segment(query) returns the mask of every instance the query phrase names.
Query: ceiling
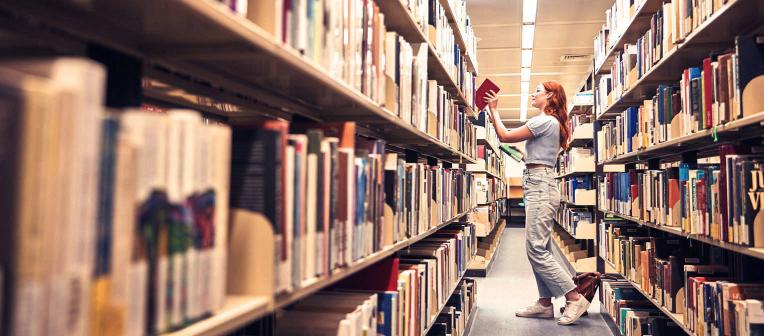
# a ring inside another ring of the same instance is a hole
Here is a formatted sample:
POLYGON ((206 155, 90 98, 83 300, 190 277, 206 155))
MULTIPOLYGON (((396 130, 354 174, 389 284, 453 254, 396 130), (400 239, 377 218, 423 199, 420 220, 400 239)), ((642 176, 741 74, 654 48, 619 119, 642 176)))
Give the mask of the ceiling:
MULTIPOLYGON (((605 21, 605 10, 613 5, 614 0, 538 0, 530 82, 531 93, 537 84, 544 81, 553 80, 560 82, 564 87, 569 97, 579 89, 591 67, 593 51, 593 38, 605 21), (571 62, 561 62, 562 55, 586 55, 584 59, 571 62)), ((509 127, 520 123, 520 64, 521 46, 522 0, 467 0, 468 10, 478 42, 477 47, 479 75, 478 84, 488 77, 501 88, 499 103, 499 110, 502 118, 509 127)), ((537 115, 539 111, 529 105, 527 118, 537 115)))

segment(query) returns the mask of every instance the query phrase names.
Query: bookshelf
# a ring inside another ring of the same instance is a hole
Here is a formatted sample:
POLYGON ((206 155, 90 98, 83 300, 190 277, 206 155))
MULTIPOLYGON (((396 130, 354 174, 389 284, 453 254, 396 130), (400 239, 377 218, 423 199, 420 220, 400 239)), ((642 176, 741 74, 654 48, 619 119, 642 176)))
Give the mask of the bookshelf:
POLYGON ((599 75, 609 73, 615 52, 622 50, 625 44, 635 40, 649 28, 651 23, 650 16, 662 7, 662 1, 658 0, 647 0, 634 10, 630 20, 626 27, 625 31, 617 38, 600 63, 595 65, 595 74, 599 75))
MULTIPOLYGON (((452 293, 449 296, 454 293, 455 290, 459 283, 464 279, 466 272, 467 271, 463 272, 462 272, 455 283, 454 283, 450 285, 448 293, 452 293)), ((423 333, 423 336, 427 334, 434 324, 438 316, 439 315, 433 315, 429 320, 429 322, 423 333)), ((439 309, 436 311, 441 312, 442 312, 445 307, 448 303, 446 300, 444 303, 440 305, 439 309)))
MULTIPOLYGON (((0 5, 11 12, 43 21, 47 25, 63 30, 82 41, 101 44, 140 58, 146 66, 171 69, 194 82, 203 82, 216 88, 215 96, 244 96, 256 101, 285 107, 288 114, 298 115, 309 119, 326 121, 353 120, 378 130, 394 144, 398 141, 401 145, 444 160, 469 163, 474 162, 471 158, 417 129, 391 113, 366 96, 293 49, 276 40, 260 27, 221 4, 211 0, 187 0, 183 1, 146 1, 124 2, 99 1, 91 11, 60 3, 47 4, 13 1, 0 5), (162 22, 162 25, 144 27, 137 22, 162 22), (212 52, 206 51, 212 45, 226 45, 212 52), (198 29, 189 30, 185 22, 194 22, 198 29), (265 63, 271 69, 267 72, 260 71, 265 63), (174 13, 172 19, 167 19, 166 12, 174 13), (301 78, 298 82, 282 78, 301 78), (301 93, 297 99, 293 95, 296 91, 301 93), (117 17, 109 13, 121 13, 117 17), (127 18, 141 18, 132 21, 127 18)), ((430 56, 427 61, 429 74, 454 95, 457 102, 464 104, 466 98, 451 78, 430 43, 430 56)), ((401 24, 401 35, 422 37, 414 40, 421 41, 424 36, 415 24, 411 25, 401 24)), ((212 110, 225 117, 239 118, 253 115, 212 110)), ((184 81, 183 88, 196 89, 195 85, 189 85, 184 81)), ((474 116, 474 111, 468 107, 468 115, 474 116)), ((402 6, 389 6, 404 11, 402 6)), ((389 17, 400 17, 393 12, 389 17)), ((261 104, 257 104, 257 110, 262 110, 261 104)), ((165 96, 154 92, 159 97, 165 96)))
MULTIPOLYGON (((42 3, 11 0, 0 5, 0 16, 15 26, 13 32, 21 32, 42 40, 41 45, 51 42, 52 54, 83 55, 93 45, 104 47, 123 55, 137 64, 133 77, 138 78, 140 103, 189 108, 205 113, 211 119, 231 123, 250 119, 275 118, 304 122, 354 121, 359 125, 356 135, 386 140, 387 150, 415 152, 418 160, 435 159, 437 165, 444 161, 455 163, 454 169, 464 170, 466 164, 478 163, 474 157, 412 125, 314 61, 270 35, 265 29, 234 13, 228 7, 212 0, 109 1, 96 0, 89 3, 91 7, 79 7, 73 3, 57 1, 42 3)), ((328 275, 287 294, 275 295, 226 295, 221 308, 199 320, 167 335, 219 335, 233 332, 249 323, 286 308, 401 251, 465 217, 474 208, 467 205, 468 210, 418 235, 396 243, 360 259, 345 267, 335 269, 328 275)), ((427 45, 428 79, 438 81, 451 95, 450 99, 463 106, 466 115, 474 119, 477 115, 468 102, 470 93, 462 91, 431 43, 427 45)), ((409 42, 428 42, 426 37, 406 8, 398 1, 377 1, 389 29, 395 31, 409 42)), ((454 33, 466 54, 464 31, 454 28, 454 33)), ((465 55, 469 68, 476 73, 477 63, 473 56, 465 55)), ((458 282, 451 286, 452 293, 458 282)))
POLYGON ((759 137, 761 136, 761 127, 764 126, 764 111, 723 124, 711 129, 703 130, 664 142, 654 145, 650 147, 621 155, 613 159, 604 161, 603 164, 621 164, 641 161, 675 155, 679 151, 700 150, 717 147, 721 144, 736 141, 759 137))
POLYGON ((573 233, 572 228, 566 225, 563 225, 559 220, 555 219, 555 223, 572 237, 578 240, 594 240, 596 232, 596 225, 587 221, 578 223, 575 234, 573 233))
POLYGON ((583 246, 576 242, 575 238, 569 235, 560 225, 555 222, 557 229, 552 232, 552 240, 553 252, 562 262, 562 266, 566 268, 571 274, 577 274, 581 272, 592 272, 596 270, 596 257, 588 256, 587 246, 583 246))
POLYGON ((764 248, 749 247, 730 243, 695 234, 688 234, 683 232, 681 228, 658 225, 648 222, 643 221, 637 218, 602 209, 598 211, 631 221, 643 226, 648 227, 679 236, 722 248, 722 249, 764 260, 764 248))
POLYGON ((506 220, 500 220, 490 231, 488 235, 484 237, 479 237, 478 253, 469 263, 466 275, 473 277, 486 277, 495 263, 497 252, 501 243, 503 234, 507 224, 506 220))
POLYGON ((455 40, 460 49, 462 50, 468 66, 469 71, 473 73, 477 76, 478 70, 477 55, 472 55, 465 39, 466 34, 459 23, 455 14, 455 10, 452 6, 451 0, 438 0, 444 8, 450 25, 453 31, 455 40))
MULTIPOLYGON (((686 37, 681 44, 675 46, 670 50, 627 90, 624 91, 621 97, 613 97, 613 103, 597 113, 597 119, 607 119, 620 112, 626 107, 640 102, 643 97, 653 94, 659 83, 679 80, 683 69, 697 65, 711 51, 734 46, 734 37, 751 29, 764 12, 764 7, 758 0, 737 0, 726 3, 720 10, 715 12, 686 37)), ((649 27, 649 15, 646 26, 636 21, 633 27, 630 25, 627 31, 632 31, 636 34, 643 34, 649 27)), ((624 39, 626 43, 632 43, 637 40, 632 35, 632 39, 624 39)), ((660 3, 662 2, 648 0, 647 3, 660 3)))

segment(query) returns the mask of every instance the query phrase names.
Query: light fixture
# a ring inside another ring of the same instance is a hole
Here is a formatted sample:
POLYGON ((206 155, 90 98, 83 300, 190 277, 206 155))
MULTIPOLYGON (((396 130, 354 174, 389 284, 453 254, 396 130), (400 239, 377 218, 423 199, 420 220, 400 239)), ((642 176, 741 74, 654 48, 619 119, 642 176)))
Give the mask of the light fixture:
POLYGON ((531 72, 531 68, 527 67, 525 68, 521 68, 520 77, 521 75, 521 82, 526 82, 530 81, 531 72))
POLYGON ((520 82, 521 94, 528 94, 529 90, 529 82, 527 81, 522 81, 520 82))
MULTIPOLYGON (((521 93, 520 106, 520 119, 521 121, 525 121, 527 117, 528 101, 529 94, 526 91, 525 93, 521 93)), ((527 85, 527 82, 523 82, 526 83, 527 85)))
POLYGON ((523 23, 534 23, 536 20, 537 4, 537 0, 523 0, 523 5, 522 12, 523 10, 523 15, 522 19, 523 23))
POLYGON ((522 49, 531 49, 533 48, 535 29, 535 25, 533 24, 524 24, 522 27, 522 34, 521 45, 522 49))
POLYGON ((531 67, 532 57, 533 51, 531 50, 525 49, 521 51, 521 67, 525 68, 526 67, 531 67))

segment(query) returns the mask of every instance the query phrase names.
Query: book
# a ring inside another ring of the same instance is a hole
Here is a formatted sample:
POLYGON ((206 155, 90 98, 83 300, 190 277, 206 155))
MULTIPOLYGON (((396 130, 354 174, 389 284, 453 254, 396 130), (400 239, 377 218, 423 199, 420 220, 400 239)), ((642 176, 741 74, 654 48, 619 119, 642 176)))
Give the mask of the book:
POLYGON ((475 105, 481 112, 487 104, 484 99, 486 98, 489 91, 493 91, 496 95, 501 89, 493 82, 489 79, 485 79, 478 89, 476 90, 475 97, 475 105))

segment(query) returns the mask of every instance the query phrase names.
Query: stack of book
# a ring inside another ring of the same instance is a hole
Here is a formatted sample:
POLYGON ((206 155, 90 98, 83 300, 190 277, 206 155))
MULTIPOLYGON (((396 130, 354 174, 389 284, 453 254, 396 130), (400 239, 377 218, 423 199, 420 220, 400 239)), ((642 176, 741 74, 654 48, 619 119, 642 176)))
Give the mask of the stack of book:
POLYGON ((102 66, 90 61, 72 58, 5 63, 0 66, 0 117, 3 130, 0 134, 1 160, 7 164, 0 174, 0 180, 6 189, 0 212, 4 219, 0 263, 3 267, 3 333, 12 335, 65 334, 158 334, 199 319, 223 305, 225 289, 231 132, 228 127, 204 120, 199 113, 186 110, 170 110, 161 113, 132 110, 111 114, 104 107, 106 73, 102 66))
POLYGON ((629 282, 624 280, 608 280, 602 280, 602 288, 600 298, 604 312, 611 317, 620 331, 620 335, 629 336, 656 335, 663 336, 679 335, 683 333, 682 328, 669 318, 663 315, 660 310, 654 308, 653 304, 643 296, 640 292, 633 288, 629 282))
POLYGON ((381 294, 370 292, 334 291, 322 291, 311 296, 295 305, 278 320, 276 335, 304 335, 306 331, 306 326, 309 325, 311 334, 320 335, 340 335, 357 336, 373 334, 377 333, 378 326, 381 322, 386 322, 389 317, 386 313, 397 313, 397 307, 381 294))
POLYGON ((428 332, 427 335, 440 336, 444 336, 448 335, 457 336, 466 335, 469 320, 473 318, 473 314, 477 308, 477 282, 473 279, 465 278, 460 283, 428 332))
POLYGON ((761 220, 764 190, 763 179, 764 158, 760 155, 736 154, 746 152, 741 148, 724 145, 720 148, 720 163, 710 163, 704 164, 682 163, 666 165, 660 169, 631 169, 625 173, 608 173, 600 179, 600 200, 599 204, 601 208, 654 224, 681 228, 681 232, 705 236, 721 241, 756 247, 764 246, 764 224, 761 220))
POLYGON ((595 230, 590 230, 590 228, 594 228, 594 223, 593 214, 590 209, 572 207, 564 204, 557 213, 557 223, 565 229, 572 236, 578 239, 592 239, 594 236, 588 233, 595 233, 595 230), (580 226, 584 230, 578 230, 580 226))
MULTIPOLYGON (((456 307, 460 301, 470 309, 474 304, 474 284, 469 286, 470 296, 466 293, 468 287, 458 286, 469 262, 477 251, 477 243, 474 226, 464 223, 450 226, 402 251, 398 257, 386 259, 340 282, 336 287, 343 290, 364 291, 376 294, 378 298, 378 333, 385 335, 420 335, 436 323, 443 323, 440 313, 456 313, 447 307, 456 307), (464 296, 452 296, 455 290, 462 291, 464 296)), ((314 323, 304 320, 300 325, 304 327, 314 323)), ((321 316, 315 316, 315 322, 319 323, 321 316)), ((289 318, 291 311, 285 314, 285 319, 289 318)))

